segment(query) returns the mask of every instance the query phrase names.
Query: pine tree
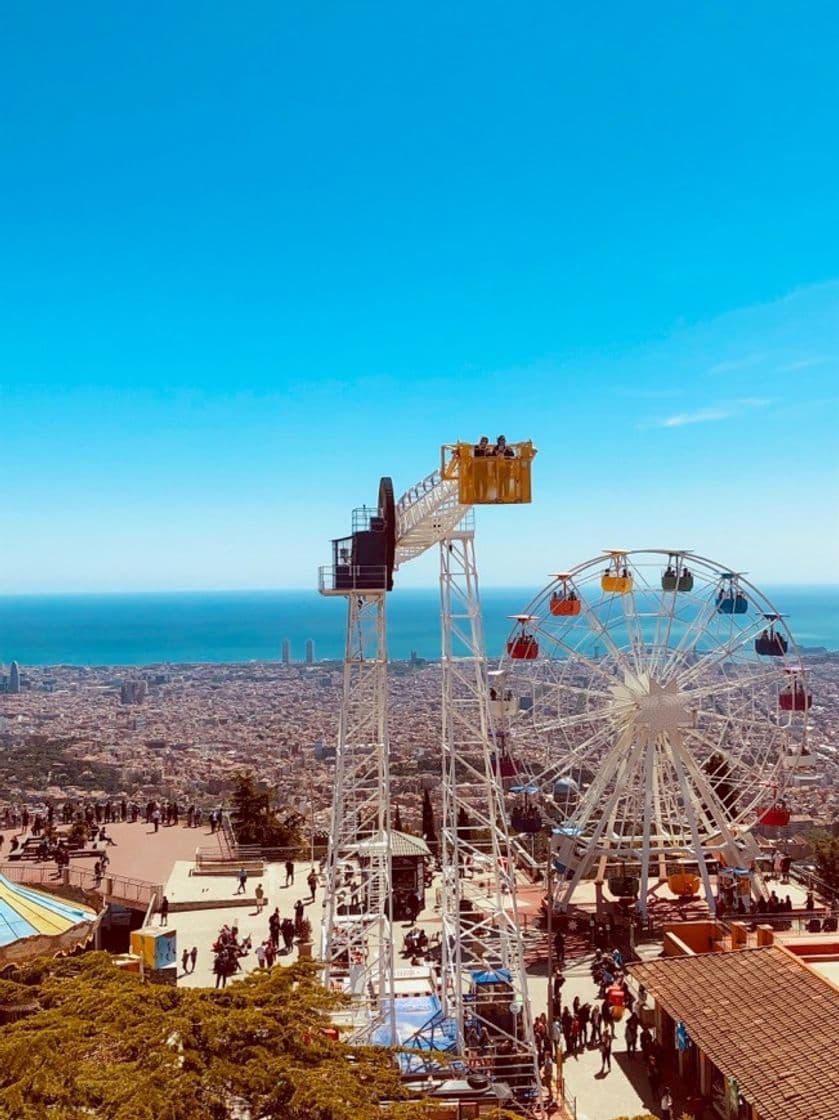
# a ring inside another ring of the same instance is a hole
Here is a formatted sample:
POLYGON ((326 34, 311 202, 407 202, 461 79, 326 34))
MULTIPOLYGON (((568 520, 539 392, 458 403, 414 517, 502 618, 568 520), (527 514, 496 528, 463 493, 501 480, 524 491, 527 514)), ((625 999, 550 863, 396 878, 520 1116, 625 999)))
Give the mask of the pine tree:
POLYGON ((301 845, 301 831, 303 819, 298 813, 291 813, 282 818, 278 814, 269 791, 258 786, 252 773, 235 774, 232 798, 232 824, 238 844, 295 849, 301 845))
POLYGON ((410 1120, 425 1115, 421 1103, 408 1102, 390 1050, 348 1046, 326 1036, 330 1013, 342 1000, 319 985, 316 965, 305 962, 256 973, 220 991, 144 984, 139 977, 116 968, 106 953, 91 953, 78 958, 40 959, 13 972, 14 981, 0 980, 0 1000, 26 1008, 26 1015, 5 1024, 0 1035, 0 1120, 82 1120, 94 1116, 103 1120, 230 1120, 236 1103, 236 1114, 275 1120, 410 1120), (403 1102, 381 1111, 381 1101, 403 1102))
POLYGON ((422 813, 422 836, 432 851, 436 851, 437 845, 437 838, 433 808, 427 786, 424 790, 422 813))

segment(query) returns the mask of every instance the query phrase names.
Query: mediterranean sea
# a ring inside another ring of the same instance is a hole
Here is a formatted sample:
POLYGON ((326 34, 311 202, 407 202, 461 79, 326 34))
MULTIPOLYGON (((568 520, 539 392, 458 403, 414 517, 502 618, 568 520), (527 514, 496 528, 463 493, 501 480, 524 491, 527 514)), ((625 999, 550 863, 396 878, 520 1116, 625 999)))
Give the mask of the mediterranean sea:
MULTIPOLYGON (((346 607, 342 598, 322 598, 315 591, 287 591, 200 592, 0 596, 0 664, 16 660, 22 665, 142 665, 166 663, 231 662, 279 660, 284 638, 291 642, 291 661, 304 661, 306 641, 313 640, 316 660, 342 658, 346 607)), ((777 609, 786 615, 798 646, 839 649, 839 586, 761 587, 777 609)), ((397 589, 388 598, 389 656, 406 660, 414 651, 418 657, 433 659, 440 657, 439 592, 435 589, 397 589)), ((535 594, 534 589, 489 589, 481 590, 487 652, 491 658, 500 655, 511 624, 507 616, 524 610, 535 594)))

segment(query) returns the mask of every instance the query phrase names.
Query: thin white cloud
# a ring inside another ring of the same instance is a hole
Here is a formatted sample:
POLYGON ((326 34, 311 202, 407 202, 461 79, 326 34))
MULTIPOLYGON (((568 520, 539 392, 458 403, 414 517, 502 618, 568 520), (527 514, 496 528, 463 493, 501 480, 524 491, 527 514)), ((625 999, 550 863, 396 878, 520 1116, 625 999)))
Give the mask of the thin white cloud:
POLYGON ((762 398, 748 397, 739 399, 734 403, 740 408, 763 408, 771 405, 777 403, 775 398, 762 398))
POLYGON ((790 372, 794 372, 826 364, 830 359, 826 357, 810 357, 793 361, 779 367, 777 371, 783 373, 790 372))
POLYGON ((680 413, 656 420, 651 426, 659 428, 676 428, 693 424, 724 421, 733 418, 747 409, 764 408, 777 402, 772 398, 741 398, 725 405, 703 408, 690 412, 680 413))
POLYGON ((715 375, 734 372, 752 367, 760 363, 764 360, 765 355, 761 353, 752 353, 741 358, 721 361, 710 367, 708 371, 709 375, 715 375))
POLYGON ((733 414, 730 410, 721 408, 705 408, 693 412, 676 414, 656 421, 653 426, 664 428, 674 428, 692 424, 721 421, 731 418, 733 414))

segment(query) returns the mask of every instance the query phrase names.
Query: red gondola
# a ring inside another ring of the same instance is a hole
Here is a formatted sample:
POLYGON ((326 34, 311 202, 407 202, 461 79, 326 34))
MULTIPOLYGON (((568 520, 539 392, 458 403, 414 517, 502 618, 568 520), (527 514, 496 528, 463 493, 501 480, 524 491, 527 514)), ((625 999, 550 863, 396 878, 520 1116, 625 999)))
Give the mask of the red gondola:
POLYGON ((527 630, 527 624, 537 620, 532 616, 524 615, 511 616, 520 626, 520 631, 506 643, 507 654, 514 660, 536 660, 539 655, 539 647, 535 637, 527 630))
POLYGON ((791 814, 782 800, 774 803, 772 806, 765 809, 759 810, 759 823, 773 827, 784 827, 789 823, 791 814))
POLYGON ((782 711, 808 711, 811 707, 813 698, 811 693, 808 692, 800 682, 796 682, 793 686, 783 689, 779 696, 779 706, 782 711))
POLYGON ((508 754, 502 754, 497 761, 497 767, 500 778, 511 778, 518 775, 518 765, 514 757, 508 754))

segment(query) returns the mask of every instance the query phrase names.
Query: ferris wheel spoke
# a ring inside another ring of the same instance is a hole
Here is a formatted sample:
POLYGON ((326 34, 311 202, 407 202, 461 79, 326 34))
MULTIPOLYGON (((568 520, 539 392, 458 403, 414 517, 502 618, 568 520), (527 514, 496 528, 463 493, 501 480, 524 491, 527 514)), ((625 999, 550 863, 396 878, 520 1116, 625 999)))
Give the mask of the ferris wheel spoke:
POLYGON ((613 731, 611 725, 605 724, 580 743, 572 746, 567 740, 562 746, 561 750, 562 758, 542 768, 540 774, 552 773, 557 777, 567 774, 577 767, 582 765, 589 760, 587 756, 593 751, 599 748, 611 738, 613 731))
MULTIPOLYGON (((735 694, 742 691, 746 686, 752 688, 768 685, 775 686, 778 682, 778 673, 774 667, 764 667, 755 663, 756 672, 747 672, 747 665, 741 665, 738 675, 731 677, 722 677, 708 684, 683 689, 690 701, 710 698, 720 698, 729 694, 735 694)), ((690 684, 692 680, 680 680, 679 685, 690 684)))
POLYGON ((568 655, 567 660, 586 668, 603 680, 610 688, 615 684, 618 678, 614 672, 610 672, 598 662, 576 648, 561 641, 552 635, 551 640, 568 655))
POLYGON ((751 644, 765 625, 764 619, 754 619, 747 625, 737 630, 719 645, 709 652, 701 656, 696 663, 688 667, 681 678, 683 684, 701 675, 706 669, 718 666, 746 645, 751 644))
MULTIPOLYGON (((631 752, 627 753, 623 742, 618 742, 613 750, 621 752, 613 755, 608 770, 604 769, 595 785, 599 785, 599 792, 594 793, 594 785, 589 792, 590 798, 580 819, 574 822, 581 832, 578 841, 585 843, 585 850, 578 860, 571 881, 565 885, 564 897, 570 898, 583 875, 586 874, 597 854, 602 835, 612 817, 615 806, 621 794, 622 783, 631 758, 631 752), (608 781, 614 774, 615 782, 591 837, 586 841, 584 835, 585 829, 599 806, 600 798, 608 785, 608 781)), ((573 838, 562 848, 563 853, 568 853, 566 859, 574 856, 577 843, 573 838)))
MULTIPOLYGON (((756 772, 753 766, 744 761, 742 754, 737 754, 734 749, 728 749, 725 744, 716 743, 700 733, 692 732, 690 745, 682 743, 682 753, 690 756, 712 789, 715 785, 715 775, 706 769, 707 763, 715 755, 721 755, 725 768, 725 773, 716 775, 716 784, 731 783, 736 789, 739 801, 735 808, 730 808, 730 815, 736 819, 741 819, 755 803, 760 774, 756 772), (707 758, 705 765, 701 766, 692 745, 695 741, 704 747, 707 758)), ((739 744, 732 744, 733 747, 739 748, 739 744)))
POLYGON ((606 712, 605 707, 601 709, 594 709, 584 712, 557 716, 551 721, 540 725, 540 732, 550 732, 585 725, 594 721, 603 719, 606 712))
POLYGON ((702 770, 693 754, 681 744, 676 744, 676 748, 686 769, 691 775, 696 788, 702 797, 702 802, 709 812, 731 858, 735 860, 740 859, 735 840, 734 824, 730 819, 726 808, 713 787, 710 776, 702 770))
POLYGON ((582 604, 582 615, 586 620, 591 631, 601 640, 608 649, 615 663, 625 672, 633 673, 633 667, 626 659, 623 652, 615 643, 608 629, 583 599, 582 604))
MULTIPOLYGON (((695 803, 693 793, 687 778, 681 755, 678 750, 674 750, 671 756, 681 792, 683 804, 689 827, 692 840, 692 848, 698 860, 700 873, 705 891, 706 900, 712 917, 715 913, 715 902, 707 866, 703 853, 702 840, 699 829, 697 817, 697 807, 695 803)), ((700 797, 699 808, 703 804, 700 797)))
POLYGON ((669 679, 673 674, 695 650, 703 635, 710 633, 717 635, 719 628, 711 625, 726 620, 729 624, 729 634, 734 625, 734 616, 719 614, 717 598, 713 585, 709 584, 707 588, 708 596, 702 603, 701 607, 687 624, 686 629, 666 665, 663 674, 663 679, 669 679))

